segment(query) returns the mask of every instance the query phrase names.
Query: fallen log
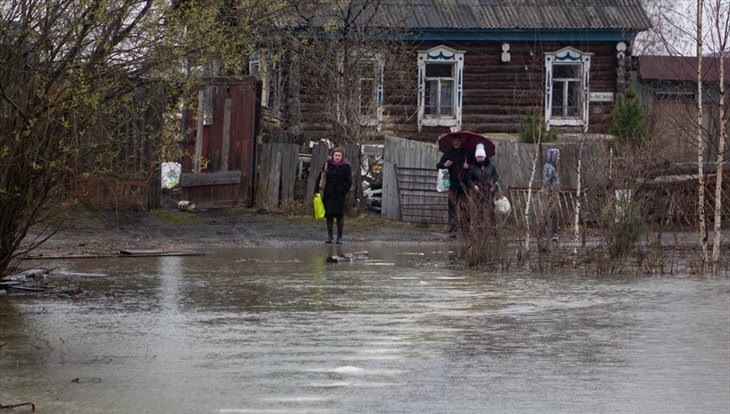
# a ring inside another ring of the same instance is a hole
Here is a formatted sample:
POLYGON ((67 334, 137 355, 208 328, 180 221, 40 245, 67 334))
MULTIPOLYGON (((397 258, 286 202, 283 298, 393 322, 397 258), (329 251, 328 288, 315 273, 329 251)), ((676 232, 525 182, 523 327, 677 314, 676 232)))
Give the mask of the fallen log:
POLYGON ((8 410, 24 406, 29 406, 31 407, 31 411, 35 412, 35 407, 34 403, 30 402, 26 402, 24 403, 14 404, 4 405, 0 404, 0 410, 8 410))
POLYGON ((19 285, 10 285, 12 286, 7 286, 7 289, 12 289, 25 291, 36 292, 42 292, 50 290, 48 289, 50 288, 42 287, 27 286, 19 285))
POLYGON ((23 281, 29 279, 35 279, 43 277, 49 273, 49 269, 29 269, 24 271, 11 275, 4 277, 0 280, 5 281, 23 281))
POLYGON ((358 251, 360 252, 345 253, 347 254, 329 256, 326 261, 329 263, 333 263, 352 262, 358 260, 364 260, 369 258, 369 254, 368 251, 358 251))
POLYGON ((118 253, 120 257, 135 257, 158 256, 197 256, 204 255, 201 253, 182 251, 172 251, 153 249, 139 249, 137 250, 122 250, 118 253))

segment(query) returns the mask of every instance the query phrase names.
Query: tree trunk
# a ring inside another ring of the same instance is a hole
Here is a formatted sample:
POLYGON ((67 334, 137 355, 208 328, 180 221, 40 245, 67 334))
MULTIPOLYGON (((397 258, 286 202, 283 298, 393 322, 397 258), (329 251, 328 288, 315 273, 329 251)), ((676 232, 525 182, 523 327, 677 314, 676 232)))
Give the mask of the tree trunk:
POLYGON ((727 35, 723 36, 722 31, 720 18, 721 12, 721 5, 719 0, 716 0, 716 7, 714 17, 715 27, 719 45, 719 100, 718 104, 719 108, 719 137, 716 166, 716 175, 714 217, 714 235, 712 257, 712 274, 717 275, 719 271, 721 236, 722 208, 722 192, 723 170, 725 143, 727 139, 725 97, 725 78, 724 73, 725 69, 724 64, 727 35))
POLYGON ((537 137, 538 137, 535 148, 535 156, 532 163, 532 169, 528 186, 528 190, 524 215, 525 226, 526 228, 524 249, 526 258, 529 254, 530 244, 530 228, 529 215, 532 199, 532 189, 538 161, 540 154, 540 149, 542 134, 538 132, 537 137))
POLYGON ((586 138, 583 134, 579 149, 577 169, 577 182, 576 199, 574 219, 574 237, 573 260, 573 268, 577 267, 578 259, 578 251, 580 230, 579 221, 581 206, 581 195, 582 188, 581 184, 582 180, 582 163, 584 147, 586 138))
POLYGON ((705 183, 703 167, 704 159, 703 113, 703 109, 702 105, 703 101, 702 68, 703 38, 703 20, 704 0, 698 0, 697 5, 697 57, 698 61, 697 68, 697 108, 698 112, 697 125, 697 143, 698 165, 698 216, 700 241, 702 252, 702 273, 707 273, 708 257, 707 234, 705 208, 705 183))

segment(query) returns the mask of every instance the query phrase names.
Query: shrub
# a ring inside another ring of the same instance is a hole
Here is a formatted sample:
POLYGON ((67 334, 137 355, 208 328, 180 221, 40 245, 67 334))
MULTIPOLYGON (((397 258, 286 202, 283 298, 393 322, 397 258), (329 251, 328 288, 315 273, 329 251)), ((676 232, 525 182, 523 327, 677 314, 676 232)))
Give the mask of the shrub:
POLYGON ((540 137, 540 142, 551 142, 557 140, 558 134, 554 131, 549 131, 545 123, 542 118, 536 110, 534 110, 527 113, 520 122, 520 140, 524 143, 536 143, 540 137))
POLYGON ((614 146, 625 148, 627 147, 634 150, 643 148, 648 141, 649 135, 643 108, 632 84, 625 93, 617 95, 613 113, 608 117, 607 124, 607 132, 615 137, 614 146))
POLYGON ((619 218, 607 228, 609 254, 610 258, 614 258, 623 257, 632 251, 636 246, 639 239, 646 229, 640 217, 636 215, 626 215, 619 218))

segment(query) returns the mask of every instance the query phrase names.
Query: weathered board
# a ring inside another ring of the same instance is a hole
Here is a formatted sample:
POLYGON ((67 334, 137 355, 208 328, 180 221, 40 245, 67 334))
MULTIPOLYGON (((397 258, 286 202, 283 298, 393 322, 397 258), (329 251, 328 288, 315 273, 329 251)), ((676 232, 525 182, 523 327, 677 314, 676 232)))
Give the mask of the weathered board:
POLYGON ((425 143, 394 137, 387 137, 385 142, 383 179, 382 214, 388 220, 404 220, 431 223, 443 223, 443 215, 437 212, 447 212, 447 199, 443 197, 434 198, 437 174, 436 164, 440 158, 436 144, 425 143), (430 180, 434 192, 408 192, 408 198, 403 202, 407 204, 405 218, 402 213, 401 198, 399 191, 398 168, 405 174, 417 171, 423 177, 418 177, 419 187, 430 180), (433 209, 427 214, 415 215, 409 214, 419 205, 428 205, 433 209))

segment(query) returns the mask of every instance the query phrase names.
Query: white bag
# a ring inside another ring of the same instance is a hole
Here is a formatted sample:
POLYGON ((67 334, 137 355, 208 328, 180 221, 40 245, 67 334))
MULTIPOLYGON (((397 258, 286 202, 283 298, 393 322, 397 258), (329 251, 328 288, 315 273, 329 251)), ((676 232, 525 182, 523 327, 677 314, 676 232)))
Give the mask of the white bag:
POLYGON ((511 205, 509 201, 506 196, 503 196, 495 200, 495 210, 501 214, 508 214, 511 210, 511 205))
POLYGON ((438 174, 436 188, 437 192, 445 192, 449 191, 450 183, 450 178, 448 169, 439 169, 438 174))

